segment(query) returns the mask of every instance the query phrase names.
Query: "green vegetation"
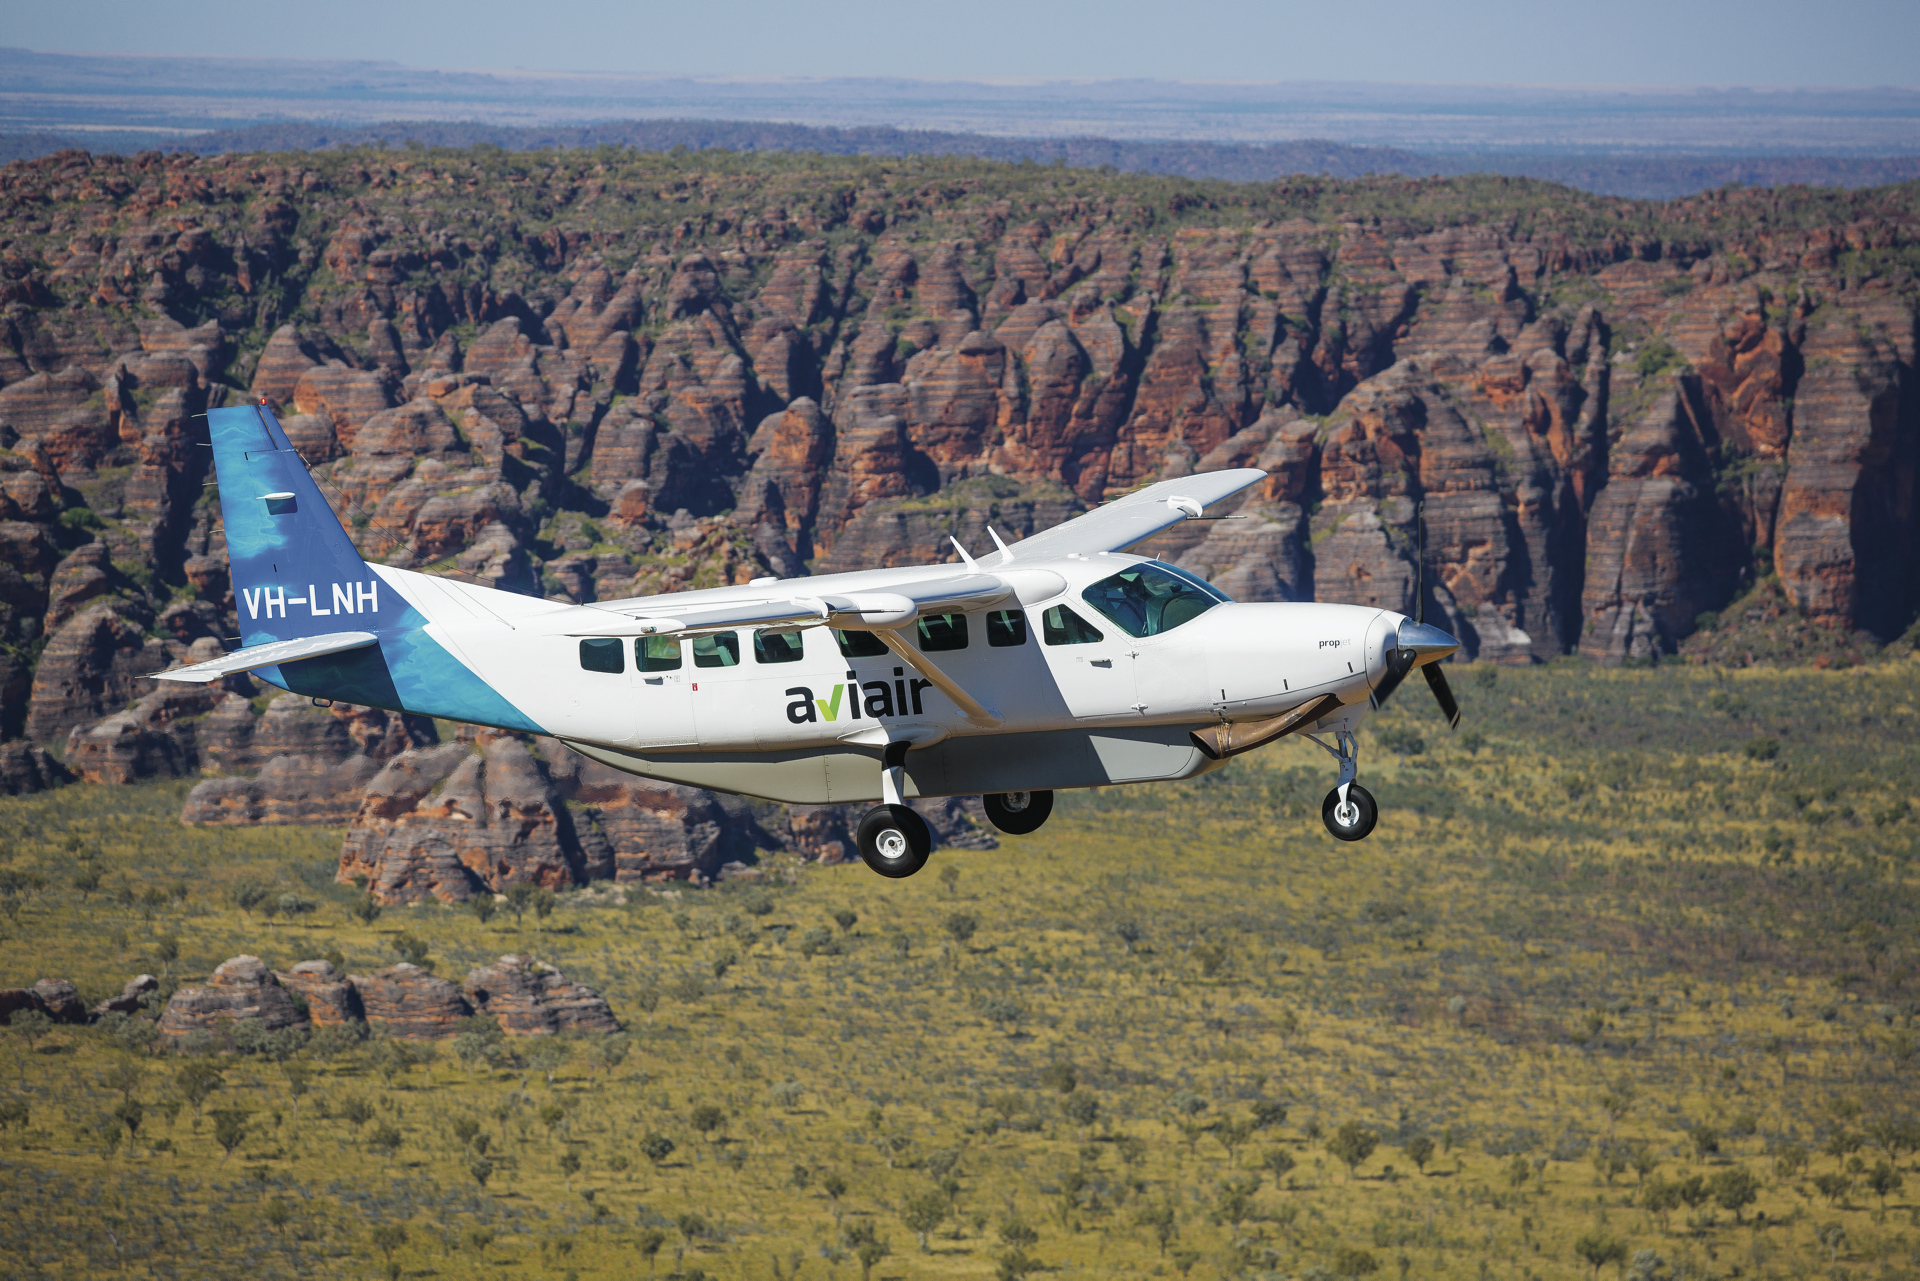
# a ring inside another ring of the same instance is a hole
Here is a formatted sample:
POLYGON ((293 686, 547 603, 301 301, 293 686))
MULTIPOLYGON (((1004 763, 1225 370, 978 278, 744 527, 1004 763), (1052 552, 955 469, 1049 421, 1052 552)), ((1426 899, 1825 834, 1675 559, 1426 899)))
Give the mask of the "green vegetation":
POLYGON ((1454 676, 1470 731, 1450 736, 1409 689, 1368 733, 1363 775, 1384 804, 1380 831, 1356 847, 1325 837, 1316 810, 1332 773, 1311 744, 1282 743, 1190 784, 1067 795, 1044 832, 987 853, 937 852, 937 873, 905 882, 771 859, 764 883, 707 892, 601 887, 507 904, 492 920, 437 904, 358 915, 359 893, 330 882, 337 831, 184 829, 175 820, 185 784, 83 789, 5 801, 0 976, 68 976, 94 1002, 143 969, 183 983, 243 950, 280 965, 322 954, 359 973, 417 954, 452 979, 503 951, 532 951, 607 994, 628 1030, 610 1043, 507 1039, 484 1018, 434 1047, 319 1033, 303 1045, 232 1033, 251 1052, 151 1057, 138 1020, 68 1028, 20 1014, 0 1042, 0 1250, 20 1274, 107 1276, 543 1276, 870 1277, 1905 1277, 1915 1275, 1915 790, 1920 664, 1907 660, 1827 672, 1461 668, 1454 676))

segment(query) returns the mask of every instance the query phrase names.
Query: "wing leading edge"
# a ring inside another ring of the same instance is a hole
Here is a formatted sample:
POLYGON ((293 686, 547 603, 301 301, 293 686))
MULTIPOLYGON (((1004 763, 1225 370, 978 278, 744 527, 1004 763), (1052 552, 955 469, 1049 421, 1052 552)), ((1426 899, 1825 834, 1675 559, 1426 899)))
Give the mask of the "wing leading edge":
POLYGON ((1247 468, 1197 474, 1155 483, 1012 545, 987 567, 1002 569, 1010 563, 1029 565, 1060 557, 1123 551, 1184 519, 1200 516, 1205 508, 1267 478, 1266 471, 1247 468))

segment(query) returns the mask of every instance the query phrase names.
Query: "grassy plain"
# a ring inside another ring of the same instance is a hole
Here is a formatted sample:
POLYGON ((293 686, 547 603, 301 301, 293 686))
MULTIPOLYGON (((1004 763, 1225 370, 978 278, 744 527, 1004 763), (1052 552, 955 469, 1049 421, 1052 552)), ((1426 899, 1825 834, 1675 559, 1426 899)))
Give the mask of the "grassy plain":
POLYGON ((493 1064, 462 1062, 444 1042, 431 1063, 400 1068, 375 1042, 331 1054, 215 1056, 223 1082, 199 1108, 182 1104, 184 1058, 129 1054, 99 1027, 6 1038, 0 1069, 0 1271, 10 1276, 813 1277, 1319 1277, 1920 1276, 1920 1180, 1913 1167, 1919 660, 1846 671, 1457 669, 1467 728, 1449 738, 1417 682, 1366 733, 1363 772, 1384 808, 1380 830, 1357 846, 1332 841, 1316 814, 1332 771, 1314 746, 1289 741, 1190 784, 1067 795, 1047 828, 988 853, 944 851, 913 881, 771 862, 768 884, 703 892, 569 892, 545 922, 423 906, 355 920, 352 890, 330 884, 338 831, 183 829, 176 820, 185 784, 83 789, 0 802, 1 863, 20 875, 0 929, 0 985, 69 976, 95 1001, 142 969, 189 981, 240 951, 284 965, 335 950, 355 972, 392 963, 403 931, 452 979, 503 951, 531 951, 603 991, 629 1029, 623 1062, 596 1062, 587 1041, 556 1065, 523 1040, 493 1064), (272 925, 229 906, 233 888, 252 881, 309 898, 319 910, 272 925), (127 1097, 143 1105, 137 1134, 111 1116, 127 1097), (224 1154, 220 1118, 238 1115, 245 1134, 224 1154), (70 885, 90 865, 102 883, 85 895, 70 885))

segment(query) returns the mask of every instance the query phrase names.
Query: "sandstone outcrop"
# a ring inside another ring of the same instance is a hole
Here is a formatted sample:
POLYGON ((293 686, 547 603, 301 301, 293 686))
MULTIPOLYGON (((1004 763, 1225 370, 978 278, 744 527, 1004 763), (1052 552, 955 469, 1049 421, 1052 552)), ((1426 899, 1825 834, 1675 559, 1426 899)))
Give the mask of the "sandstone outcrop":
POLYGON ((462 988, 475 1011, 495 1017, 507 1035, 551 1035, 569 1031, 616 1032, 621 1028, 606 1001, 590 988, 570 980, 554 966, 523 956, 510 954, 470 972, 462 988))
POLYGON ((305 1001, 308 1017, 315 1027, 336 1026, 363 1019, 365 1015, 358 992, 353 983, 327 960, 308 960, 297 963, 286 972, 276 972, 275 977, 284 988, 299 995, 305 1001))
MULTIPOLYGON (((72 746, 88 779, 204 771, 251 777, 277 755, 318 761, 297 800, 229 781, 205 796, 204 816, 338 820, 341 791, 364 781, 325 752, 255 748, 231 705, 190 712, 138 679, 238 630, 199 413, 264 395, 367 557, 579 602, 837 568, 940 560, 946 535, 979 546, 988 523, 1010 540, 1149 480, 1222 466, 1260 466, 1272 479, 1230 506, 1243 520, 1175 531, 1153 547, 1248 599, 1346 599, 1407 606, 1418 585, 1472 657, 1522 663, 1576 650, 1604 663, 1661 654, 1759 574, 1774 573, 1797 611, 1832 634, 1904 632, 1920 604, 1916 312, 1900 266, 1920 232, 1911 192, 1724 191, 1662 206, 1612 201, 1490 218, 1451 183, 1414 184, 1417 219, 1365 182, 1177 190, 1178 219, 1143 219, 1132 194, 1082 173, 853 174, 845 198, 793 201, 784 169, 716 177, 638 157, 601 171, 585 153, 545 153, 505 182, 489 157, 414 157, 311 181, 261 156, 98 158, 71 152, 7 168, 0 209, 11 228, 0 344, 0 738, 72 746), (503 203, 484 229, 434 211, 475 165, 503 203), (1424 508, 1428 561, 1412 564, 1424 508)), ((607 857, 501 765, 459 782, 472 798, 525 790, 514 821, 442 860, 435 886, 607 857)))
POLYGON ((95 1006, 90 1013, 91 1018, 98 1019, 110 1013, 127 1014, 137 1014, 144 1008, 142 1002, 144 997, 159 990, 159 980, 149 974, 141 974, 127 982, 119 996, 108 998, 95 1006))
POLYGON ((256 957, 242 954, 218 965, 204 985, 185 986, 173 993, 158 1023, 163 1037, 179 1038, 195 1031, 224 1036, 235 1022, 255 1018, 267 1032, 307 1026, 309 1022, 266 964, 256 957))
POLYGON ((458 987, 408 962, 368 975, 351 976, 350 981, 359 998, 367 1023, 376 1031, 400 1039, 437 1039, 455 1034, 460 1020, 472 1016, 473 1010, 458 987))
POLYGON ((72 775, 61 762, 37 745, 22 741, 0 743, 0 795, 22 795, 46 790, 72 780, 72 775))

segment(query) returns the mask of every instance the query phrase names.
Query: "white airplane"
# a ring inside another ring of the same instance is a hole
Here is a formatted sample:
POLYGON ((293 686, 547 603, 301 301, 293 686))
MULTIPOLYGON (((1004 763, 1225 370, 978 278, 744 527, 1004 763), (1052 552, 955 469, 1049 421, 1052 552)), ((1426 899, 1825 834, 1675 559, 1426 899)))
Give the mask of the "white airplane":
POLYGON ((1200 474, 1151 485, 1010 546, 989 530, 998 550, 976 560, 955 542, 963 563, 843 573, 581 605, 552 602, 364 561, 265 404, 215 409, 208 415, 243 648, 217 660, 157 674, 158 679, 206 683, 243 671, 295 693, 555 737, 588 757, 640 776, 792 803, 878 802, 858 824, 858 851, 884 877, 908 877, 926 864, 932 837, 907 798, 981 794, 989 820, 1006 833, 1032 833, 1049 817, 1054 790, 1190 778, 1287 734, 1302 733, 1334 756, 1340 772, 1321 809, 1326 828, 1342 841, 1364 839, 1378 819, 1375 800, 1358 782, 1357 724, 1419 667, 1452 725, 1459 713, 1438 662, 1458 648, 1453 636, 1390 610, 1334 604, 1237 603, 1186 570, 1125 550, 1266 477, 1250 468, 1200 474))

